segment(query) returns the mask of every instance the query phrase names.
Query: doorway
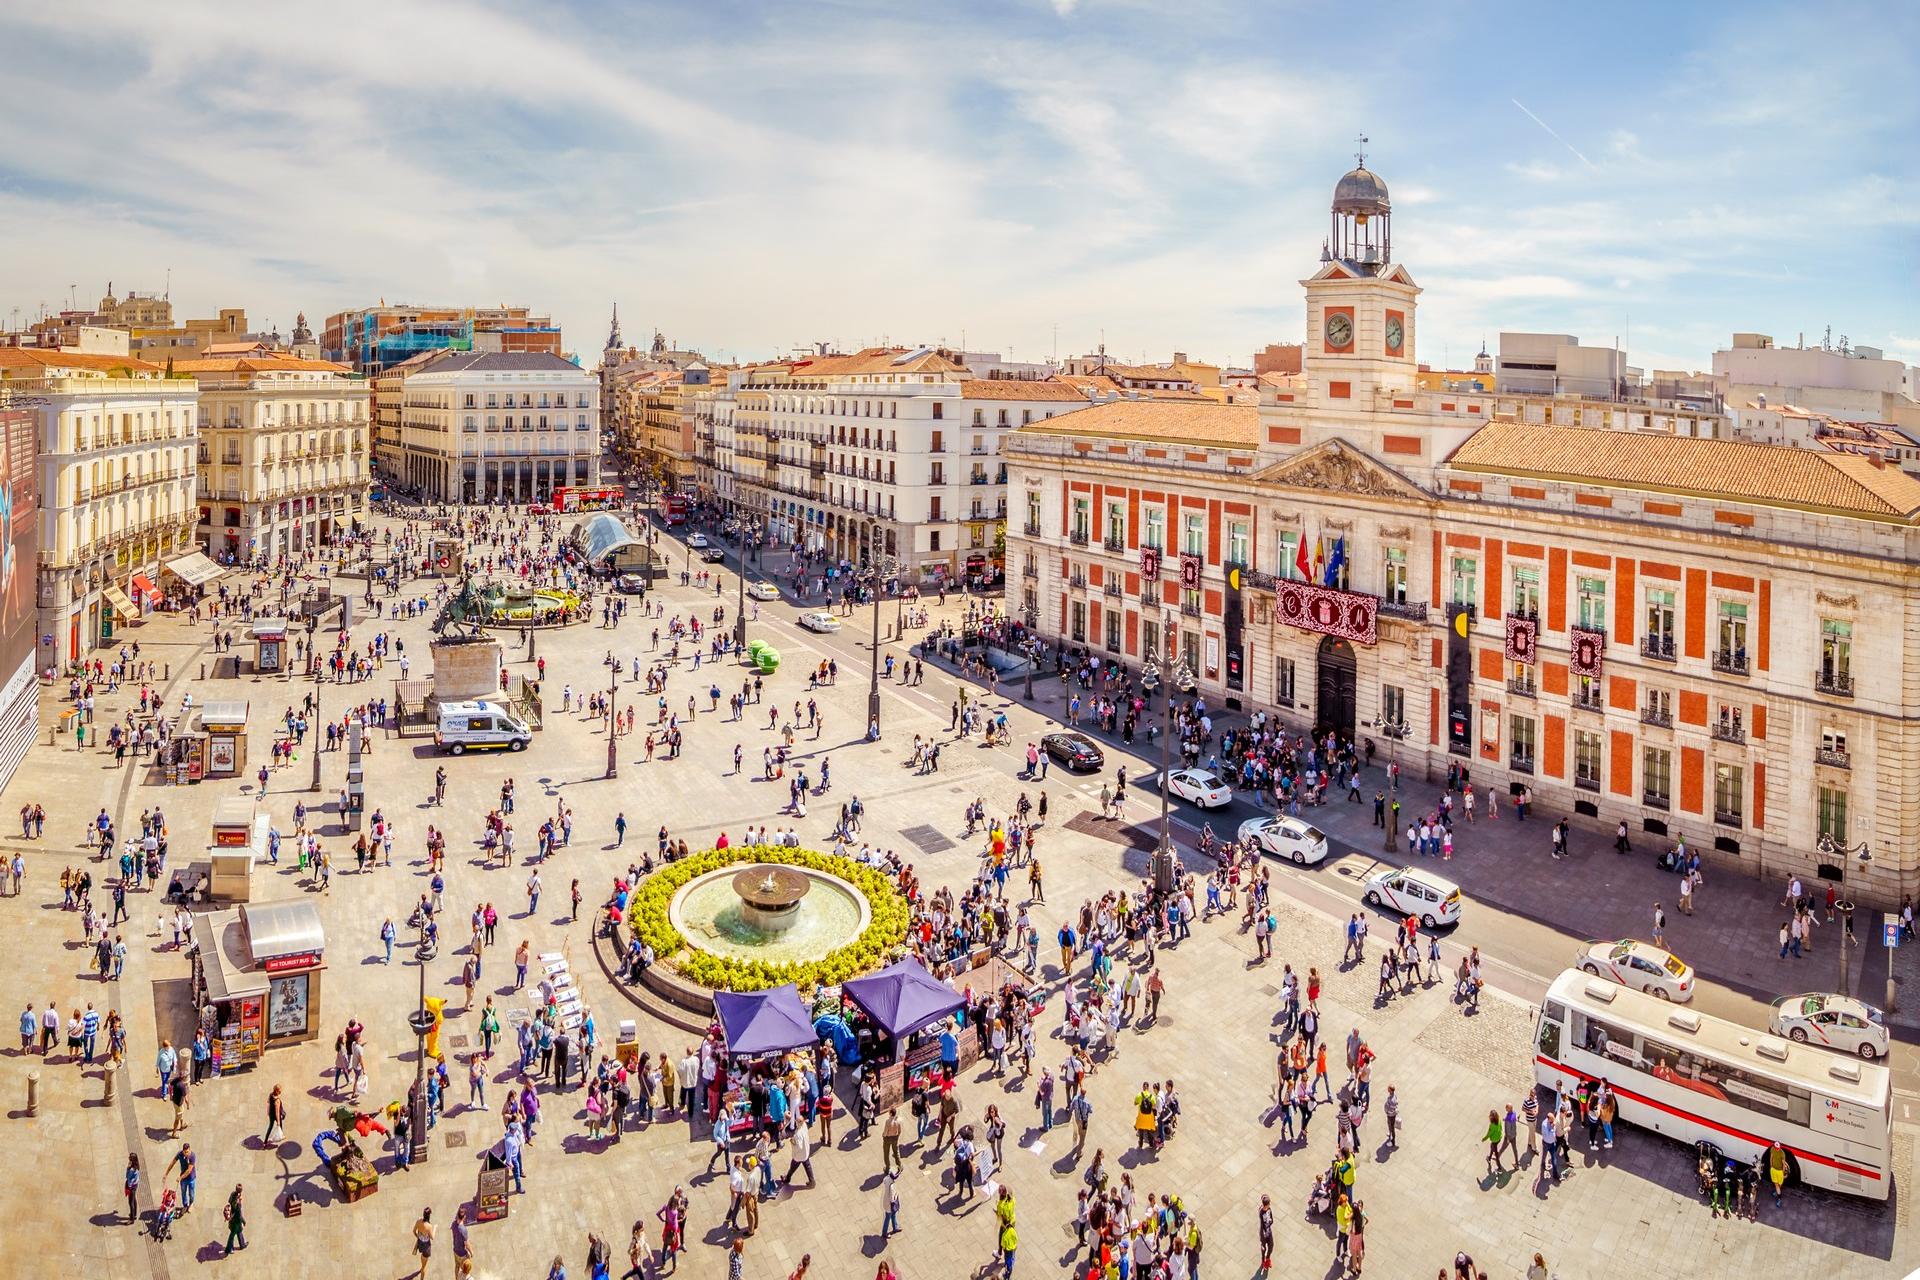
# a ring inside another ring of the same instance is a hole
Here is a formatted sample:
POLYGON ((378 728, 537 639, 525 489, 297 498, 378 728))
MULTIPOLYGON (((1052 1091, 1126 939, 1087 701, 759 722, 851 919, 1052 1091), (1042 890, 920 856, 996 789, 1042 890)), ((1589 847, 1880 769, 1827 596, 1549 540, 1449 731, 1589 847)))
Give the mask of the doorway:
POLYGON ((1343 740, 1353 740, 1356 727, 1356 706, 1357 660, 1351 644, 1342 638, 1328 635, 1319 645, 1317 665, 1316 735, 1323 735, 1330 730, 1343 740))

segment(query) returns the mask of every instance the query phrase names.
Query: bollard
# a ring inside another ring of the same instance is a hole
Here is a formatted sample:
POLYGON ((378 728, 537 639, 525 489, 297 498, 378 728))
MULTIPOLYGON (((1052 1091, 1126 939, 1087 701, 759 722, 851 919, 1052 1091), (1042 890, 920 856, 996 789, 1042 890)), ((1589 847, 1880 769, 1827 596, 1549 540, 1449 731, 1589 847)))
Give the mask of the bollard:
POLYGON ((118 1071, 110 1064, 103 1073, 104 1088, 103 1101, 106 1106, 113 1106, 117 1099, 117 1085, 118 1071))
POLYGON ((38 1070, 27 1073, 27 1096, 26 1113, 28 1117, 37 1117, 39 1108, 39 1090, 40 1074, 38 1070))
POLYGON ((203 681, 206 679, 206 666, 204 660, 200 665, 199 679, 203 681))

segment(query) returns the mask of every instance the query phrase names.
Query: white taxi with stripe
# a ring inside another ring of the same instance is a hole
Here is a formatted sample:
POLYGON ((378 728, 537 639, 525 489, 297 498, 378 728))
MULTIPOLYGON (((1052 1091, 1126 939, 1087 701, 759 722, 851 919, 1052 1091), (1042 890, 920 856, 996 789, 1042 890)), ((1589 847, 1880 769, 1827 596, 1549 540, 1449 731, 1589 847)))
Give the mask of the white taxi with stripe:
POLYGON ((1593 941, 1575 956, 1575 966, 1587 974, 1606 978, 1666 1000, 1685 1002, 1692 1000, 1696 976, 1691 968, 1667 951, 1644 942, 1629 939, 1617 941, 1593 941))

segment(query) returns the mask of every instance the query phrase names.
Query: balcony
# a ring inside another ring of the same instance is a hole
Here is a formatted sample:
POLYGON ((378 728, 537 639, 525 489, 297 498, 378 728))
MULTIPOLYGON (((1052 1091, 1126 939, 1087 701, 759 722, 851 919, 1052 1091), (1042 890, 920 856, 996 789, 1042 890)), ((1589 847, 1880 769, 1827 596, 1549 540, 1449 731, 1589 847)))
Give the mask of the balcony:
POLYGON ((1744 725, 1730 721, 1721 721, 1711 725, 1709 731, 1714 740, 1736 744, 1745 744, 1747 737, 1744 725))
POLYGON ((1509 767, 1511 771, 1520 773, 1533 774, 1535 770, 1534 759, 1530 756, 1512 756, 1509 762, 1509 767))
POLYGON ((1070 573, 1068 581, 1071 588, 1076 589, 1084 589, 1086 585, 1086 577, 1083 571, 1075 570, 1070 573))
POLYGON ((1642 657, 1667 662, 1677 661, 1672 634, 1656 633, 1642 637, 1639 648, 1642 657))
POLYGON ((1454 601, 1449 605, 1449 609, 1457 607, 1464 609, 1470 624, 1478 621, 1478 609, 1475 603, 1454 601))
POLYGON ((1850 770, 1851 766, 1850 752, 1845 749, 1823 746, 1815 749, 1816 762, 1821 765, 1850 770))
POLYGON ((1103 594, 1109 598, 1118 599, 1122 597, 1122 588, 1120 583, 1109 577, 1103 583, 1103 594))
POLYGON ((1749 658, 1743 649, 1733 651, 1716 651, 1712 657, 1712 667, 1716 672, 1744 676, 1749 675, 1749 658))
POLYGON ((1188 601, 1182 601, 1179 608, 1182 615, 1195 618, 1202 617, 1200 604, 1188 601))
POLYGON ((1382 614, 1424 623, 1427 617, 1428 603, 1424 601, 1395 601, 1382 598, 1378 604, 1378 611, 1382 614))
POLYGON ((1713 818, 1714 824, 1738 829, 1744 826, 1742 814, 1716 809, 1713 818))
POLYGON ((1022 576, 1029 579, 1036 579, 1038 576, 1038 570, 1036 566, 1030 564, 1022 567, 1022 576))
POLYGON ((1598 713, 1604 713, 1604 700, 1598 691, 1584 692, 1576 689, 1573 693, 1571 699, 1574 709, 1598 713))
POLYGON ((1126 548, 1124 535, 1116 536, 1111 535, 1102 540, 1103 549, 1109 552, 1118 553, 1124 552, 1126 548))
MULTIPOLYGON (((974 446, 970 448, 970 454, 974 456, 986 456, 990 451, 984 446, 974 446)), ((983 425, 977 423, 974 425, 983 425)))
POLYGON ((1537 698, 1537 686, 1531 678, 1509 678, 1506 683, 1507 691, 1512 694, 1528 698, 1537 698))
POLYGON ((1669 810, 1671 806, 1670 796, 1652 792, 1643 792, 1643 804, 1647 807, 1662 810, 1669 810))
POLYGON ((1601 791, 1600 779, 1580 776, 1575 776, 1574 785, 1577 789, 1594 793, 1601 791))
POLYGON ((1850 673, 1844 672, 1823 671, 1814 678, 1814 686, 1817 692, 1831 696, 1850 698, 1854 696, 1854 687, 1850 673))
POLYGON ((969 477, 968 483, 971 485, 982 486, 989 483, 989 477, 984 474, 974 474, 969 477))
POLYGON ((1024 528, 1024 535, 1028 537, 1036 537, 1040 536, 1041 530, 1039 522, 1030 520, 1025 523, 1024 528))
POLYGON ((1641 708, 1640 719, 1642 723, 1651 726, 1670 729, 1673 723, 1671 711, 1648 706, 1641 708))
POLYGON ((1075 546, 1086 547, 1089 542, 1089 533, 1084 529, 1077 529, 1069 532, 1068 538, 1070 543, 1075 546))

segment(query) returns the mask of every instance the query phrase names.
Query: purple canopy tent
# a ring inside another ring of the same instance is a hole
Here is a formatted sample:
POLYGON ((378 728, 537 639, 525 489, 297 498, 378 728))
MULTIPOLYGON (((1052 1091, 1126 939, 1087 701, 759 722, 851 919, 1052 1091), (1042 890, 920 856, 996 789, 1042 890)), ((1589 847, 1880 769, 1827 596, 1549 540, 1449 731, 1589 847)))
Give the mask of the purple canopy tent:
POLYGON ((744 1056, 765 1055, 813 1046, 819 1039, 792 983, 767 990, 750 993, 714 992, 714 1001, 729 1053, 744 1056))
POLYGON ((965 1001, 950 986, 932 977, 916 959, 909 957, 869 976, 851 979, 843 984, 843 994, 865 1012, 885 1034, 897 1040, 951 1015, 963 1007, 965 1001))

